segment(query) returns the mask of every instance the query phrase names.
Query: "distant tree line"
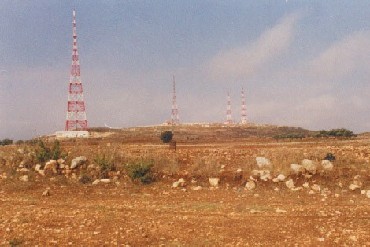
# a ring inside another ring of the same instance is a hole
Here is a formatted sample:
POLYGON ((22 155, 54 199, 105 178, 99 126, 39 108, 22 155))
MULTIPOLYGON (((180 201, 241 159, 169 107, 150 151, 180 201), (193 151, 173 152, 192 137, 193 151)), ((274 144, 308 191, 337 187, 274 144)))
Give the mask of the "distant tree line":
POLYGON ((275 139, 300 139, 308 137, 314 137, 318 138, 325 137, 343 137, 347 138, 352 137, 356 137, 356 135, 351 131, 347 129, 341 128, 342 129, 322 130, 313 134, 309 134, 295 133, 286 133, 274 136, 275 139))
POLYGON ((283 134, 277 135, 273 138, 278 139, 301 139, 307 137, 303 134, 299 133, 289 133, 287 134, 283 134))
POLYGON ((6 138, 7 139, 0 140, 0 146, 4 146, 13 144, 13 140, 6 138))
POLYGON ((354 132, 343 128, 339 129, 333 129, 328 131, 324 130, 318 131, 320 132, 316 134, 315 137, 353 137, 357 136, 353 133, 354 132))

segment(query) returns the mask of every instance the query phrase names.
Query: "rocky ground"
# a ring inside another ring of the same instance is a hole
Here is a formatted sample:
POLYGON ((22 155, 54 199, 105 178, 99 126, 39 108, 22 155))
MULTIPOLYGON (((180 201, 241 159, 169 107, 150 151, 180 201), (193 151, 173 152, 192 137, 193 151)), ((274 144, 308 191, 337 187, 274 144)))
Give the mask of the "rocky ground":
POLYGON ((0 147, 0 246, 184 246, 370 246, 370 178, 369 161, 370 151, 368 139, 339 140, 331 139, 314 141, 278 142, 271 140, 231 143, 181 143, 175 152, 166 146, 155 144, 125 144, 108 141, 92 141, 83 145, 62 143, 61 148, 69 156, 56 160, 38 161, 39 146, 12 146, 0 147), (147 185, 131 180, 125 164, 138 159, 152 162, 155 181, 147 185), (94 157, 112 153, 116 156, 110 162, 121 164, 113 169, 100 159, 94 157), (324 156, 330 152, 336 160, 327 160, 324 156))
POLYGON ((276 185, 276 190, 261 188, 249 191, 242 188, 225 186, 215 187, 204 186, 199 190, 192 190, 190 186, 173 189, 169 183, 158 182, 146 186, 130 184, 118 184, 81 185, 50 183, 50 196, 41 196, 47 187, 42 183, 2 185, 0 192, 0 207, 1 211, 0 226, 0 245, 19 244, 27 246, 201 246, 370 246, 370 199, 360 193, 346 190, 336 190, 337 193, 325 194, 319 192, 311 194, 307 190, 293 191, 287 190, 284 183, 276 185))

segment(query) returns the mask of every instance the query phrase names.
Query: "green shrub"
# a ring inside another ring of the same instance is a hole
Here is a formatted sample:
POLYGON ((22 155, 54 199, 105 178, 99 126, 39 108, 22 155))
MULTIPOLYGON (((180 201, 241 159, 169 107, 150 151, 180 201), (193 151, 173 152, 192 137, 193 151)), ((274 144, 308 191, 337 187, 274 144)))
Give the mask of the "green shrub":
POLYGON ((109 172, 116 169, 115 168, 114 163, 112 158, 107 158, 105 154, 101 156, 99 155, 94 159, 95 163, 99 166, 100 170, 100 178, 109 178, 109 172))
POLYGON ((47 147, 44 143, 44 142, 40 140, 38 149, 36 151, 36 157, 39 162, 45 162, 51 159, 56 160, 61 159, 63 155, 60 147, 60 142, 56 140, 54 143, 52 148, 47 147))
POLYGON ((152 172, 152 166, 153 166, 151 162, 138 162, 136 163, 132 163, 127 165, 126 168, 128 176, 134 181, 139 181, 144 184, 148 184, 152 182, 154 180, 152 172))
POLYGON ((173 136, 173 135, 172 131, 165 131, 161 133, 161 135, 160 139, 161 139, 163 143, 168 143, 172 140, 173 136))

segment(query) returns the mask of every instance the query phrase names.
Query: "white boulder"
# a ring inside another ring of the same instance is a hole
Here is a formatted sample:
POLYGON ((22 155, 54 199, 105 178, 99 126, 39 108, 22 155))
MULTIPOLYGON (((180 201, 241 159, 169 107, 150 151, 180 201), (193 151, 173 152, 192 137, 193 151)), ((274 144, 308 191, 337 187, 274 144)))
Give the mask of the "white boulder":
POLYGON ((28 175, 24 175, 19 177, 20 181, 27 182, 29 181, 29 179, 28 175))
POLYGON ((71 163, 71 167, 69 168, 74 169, 83 164, 87 161, 87 158, 84 156, 80 156, 75 158, 74 158, 71 163))
POLYGON ((209 182, 212 187, 218 187, 219 181, 221 179, 217 178, 209 178, 209 182))
POLYGON ((289 180, 285 182, 285 183, 287 187, 287 188, 292 189, 294 189, 295 185, 294 186, 294 181, 291 179, 289 179, 289 180))
POLYGON ((250 180, 246 183, 245 188, 250 191, 255 189, 256 187, 256 183, 252 180, 250 180))
POLYGON ((333 170, 334 166, 331 161, 327 160, 323 160, 321 161, 321 165, 323 169, 323 170, 328 171, 329 171, 333 170))
POLYGON ((264 157, 256 157, 257 166, 261 169, 272 169, 272 165, 269 159, 268 159, 264 157))
POLYGON ((293 173, 297 174, 301 172, 304 172, 305 170, 302 165, 296 164, 291 164, 290 167, 293 172, 293 173))
POLYGON ((302 167, 308 172, 315 174, 317 170, 317 166, 314 162, 314 161, 308 159, 304 159, 303 161, 302 159, 302 167))

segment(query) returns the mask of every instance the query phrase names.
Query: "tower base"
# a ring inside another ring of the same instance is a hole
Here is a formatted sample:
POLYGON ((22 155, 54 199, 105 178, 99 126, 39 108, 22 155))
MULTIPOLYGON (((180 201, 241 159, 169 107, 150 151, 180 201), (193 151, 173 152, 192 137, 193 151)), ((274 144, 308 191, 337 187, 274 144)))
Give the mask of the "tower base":
POLYGON ((88 138, 89 136, 89 132, 87 131, 56 131, 55 134, 57 139, 70 138, 88 138))

